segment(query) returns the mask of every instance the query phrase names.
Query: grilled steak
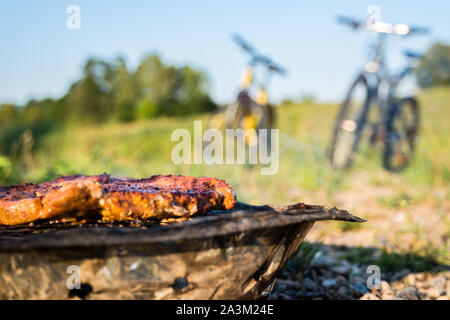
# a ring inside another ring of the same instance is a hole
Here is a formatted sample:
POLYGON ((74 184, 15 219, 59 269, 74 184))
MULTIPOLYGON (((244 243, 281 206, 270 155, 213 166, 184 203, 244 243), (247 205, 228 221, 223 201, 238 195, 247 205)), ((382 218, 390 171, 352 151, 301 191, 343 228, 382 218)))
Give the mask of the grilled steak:
POLYGON ((233 191, 223 180, 212 178, 199 178, 180 176, 154 176, 148 179, 114 179, 109 183, 103 185, 103 189, 104 193, 99 202, 102 209, 102 214, 105 219, 120 220, 129 217, 135 217, 147 219, 152 218, 160 219, 188 217, 195 213, 205 213, 212 209, 231 209, 235 203, 235 199, 233 191))
POLYGON ((38 185, 34 184, 19 185, 6 187, 0 187, 0 224, 13 225, 49 218, 74 215, 87 215, 101 213, 104 220, 153 219, 187 218, 196 213, 203 214, 213 209, 231 209, 235 204, 234 190, 222 180, 211 178, 200 178, 180 176, 167 176, 159 175, 146 179, 124 179, 111 177, 106 174, 95 176, 85 176, 81 175, 61 177, 38 185))

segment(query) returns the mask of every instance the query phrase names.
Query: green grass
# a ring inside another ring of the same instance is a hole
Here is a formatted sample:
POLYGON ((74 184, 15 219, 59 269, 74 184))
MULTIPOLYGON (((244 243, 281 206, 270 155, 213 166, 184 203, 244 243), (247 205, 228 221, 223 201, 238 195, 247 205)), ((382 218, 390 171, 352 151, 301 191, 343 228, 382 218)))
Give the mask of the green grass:
MULTIPOLYGON (((278 122, 280 130, 280 169, 277 175, 271 176, 260 175, 259 166, 248 167, 240 165, 213 166, 203 165, 174 165, 171 160, 171 149, 177 144, 169 139, 175 128, 185 128, 193 132, 193 120, 208 120, 208 115, 177 118, 162 118, 125 124, 107 124, 96 126, 72 127, 50 133, 40 139, 30 155, 22 155, 25 151, 19 148, 18 155, 11 164, 7 157, 2 157, 0 163, 0 178, 3 183, 15 183, 27 181, 40 181, 52 178, 58 175, 76 173, 94 174, 105 172, 117 175, 139 177, 160 173, 166 174, 203 175, 224 178, 232 184, 236 189, 241 200, 257 203, 286 203, 312 197, 319 191, 324 191, 331 205, 334 200, 333 195, 337 190, 352 189, 352 177, 362 172, 369 172, 374 185, 412 185, 422 188, 424 193, 434 186, 448 186, 450 181, 450 154, 450 127, 447 122, 450 117, 450 93, 448 88, 439 88, 422 92, 419 97, 423 109, 421 130, 417 148, 417 156, 411 165, 405 171, 395 175, 386 173, 381 166, 381 147, 365 152, 358 156, 353 170, 349 172, 338 172, 331 170, 327 163, 326 152, 338 106, 337 104, 320 104, 308 103, 284 105, 277 108, 278 122)), ((386 200, 390 205, 397 206, 396 199, 386 200)))
POLYGON ((353 231, 358 230, 364 227, 365 226, 361 223, 349 223, 342 221, 341 221, 336 222, 336 223, 340 231, 341 230, 343 232, 349 232, 353 231))
POLYGON ((339 258, 347 260, 353 263, 357 263, 363 265, 378 265, 383 272, 395 272, 404 269, 408 269, 413 272, 424 272, 422 271, 437 272, 447 270, 448 266, 440 263, 437 259, 442 253, 434 251, 426 254, 420 254, 412 252, 405 253, 389 252, 386 250, 382 250, 374 248, 357 247, 353 247, 343 253, 339 258))
POLYGON ((403 192, 398 193, 400 194, 395 194, 384 197, 379 198, 378 201, 381 204, 388 207, 398 209, 403 209, 407 207, 407 206, 418 202, 424 199, 413 197, 403 192))
POLYGON ((295 258, 289 260, 287 264, 287 270, 291 269, 293 271, 302 273, 307 270, 310 266, 315 256, 322 248, 322 244, 318 243, 312 243, 307 241, 303 241, 300 245, 293 257, 295 258))

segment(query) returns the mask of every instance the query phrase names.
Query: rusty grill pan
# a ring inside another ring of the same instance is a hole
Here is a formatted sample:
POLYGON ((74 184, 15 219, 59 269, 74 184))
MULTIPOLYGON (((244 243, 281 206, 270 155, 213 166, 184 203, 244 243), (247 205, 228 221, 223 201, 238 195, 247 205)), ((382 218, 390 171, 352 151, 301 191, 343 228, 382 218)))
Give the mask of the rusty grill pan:
POLYGON ((311 221, 326 220, 339 220, 353 222, 363 222, 364 220, 352 215, 344 210, 300 203, 288 206, 254 206, 239 202, 232 210, 224 211, 214 211, 205 216, 198 216, 190 220, 179 223, 173 223, 166 225, 161 225, 154 223, 141 223, 137 224, 124 222, 110 223, 104 223, 97 221, 74 225, 62 223, 49 224, 45 221, 32 226, 0 226, 0 250, 28 249, 45 248, 106 246, 122 244, 167 242, 181 240, 190 240, 213 237, 242 232, 249 232, 254 230, 279 227, 311 221))
POLYGON ((92 289, 82 296, 89 299, 255 299, 268 296, 279 273, 316 221, 323 220, 340 220, 352 222, 365 221, 343 210, 299 203, 288 206, 253 206, 239 202, 232 210, 213 212, 205 216, 198 216, 184 222, 165 225, 146 223, 102 223, 97 221, 76 225, 42 222, 29 226, 0 226, 0 299, 62 299, 73 297, 74 292, 67 288, 67 267, 71 265, 79 266, 82 283, 92 289))

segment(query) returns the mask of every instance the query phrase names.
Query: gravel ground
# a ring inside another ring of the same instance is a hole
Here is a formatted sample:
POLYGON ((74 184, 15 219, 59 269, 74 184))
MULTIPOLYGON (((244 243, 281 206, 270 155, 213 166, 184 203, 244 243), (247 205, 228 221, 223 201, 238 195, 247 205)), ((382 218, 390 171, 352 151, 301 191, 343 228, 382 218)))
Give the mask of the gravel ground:
MULTIPOLYGON (((353 184, 351 190, 339 192, 335 197, 335 205, 348 210, 353 214, 366 219, 366 223, 354 224, 335 222, 319 222, 315 224, 298 251, 289 262, 280 275, 271 296, 272 299, 428 299, 450 300, 450 191, 439 189, 429 190, 425 193, 410 186, 403 187, 400 191, 398 185, 384 186, 371 186, 366 177, 358 175, 353 184), (372 274, 366 272, 369 265, 380 266, 381 288, 367 289, 367 279, 372 274)), ((329 204, 329 197, 315 193, 309 197, 306 193, 304 201, 308 203, 329 204)))
MULTIPOLYGON (((450 271, 447 266, 436 264, 433 268, 436 272, 420 272, 414 273, 410 269, 404 268, 397 271, 381 272, 381 280, 379 288, 368 289, 367 281, 372 272, 367 273, 367 265, 353 263, 344 258, 351 248, 340 246, 324 246, 317 244, 308 244, 308 246, 316 247, 313 252, 313 257, 308 263, 307 258, 301 249, 282 272, 272 292, 271 299, 303 299, 307 300, 338 299, 388 300, 399 299, 415 300, 420 299, 427 299, 450 300, 450 271), (301 267, 297 261, 304 261, 301 267)), ((377 254, 378 250, 373 250, 373 255, 377 254)))

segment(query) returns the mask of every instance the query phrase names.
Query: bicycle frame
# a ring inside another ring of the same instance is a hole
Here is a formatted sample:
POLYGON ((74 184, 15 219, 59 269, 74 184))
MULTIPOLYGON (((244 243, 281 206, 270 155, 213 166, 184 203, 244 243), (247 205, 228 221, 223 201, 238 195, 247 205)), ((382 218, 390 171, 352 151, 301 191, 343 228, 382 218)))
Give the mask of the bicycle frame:
POLYGON ((267 104, 267 93, 266 88, 267 88, 271 77, 274 72, 276 72, 282 75, 286 73, 286 71, 275 63, 269 58, 262 55, 251 46, 248 42, 238 35, 234 33, 233 39, 246 53, 250 55, 250 59, 241 78, 241 89, 238 98, 245 95, 241 93, 248 93, 248 91, 253 84, 258 84, 258 91, 256 95, 256 103, 263 106, 267 104), (265 74, 261 82, 257 81, 254 76, 254 69, 258 66, 263 66, 265 70, 265 74))
POLYGON ((377 104, 381 122, 377 125, 380 125, 387 120, 389 108, 395 104, 398 98, 396 93, 398 86, 406 76, 412 73, 413 69, 411 65, 407 66, 397 74, 391 74, 387 68, 385 62, 385 43, 387 34, 379 33, 377 39, 373 53, 373 58, 366 62, 365 69, 360 74, 365 77, 368 85, 370 103, 369 101, 369 106, 375 102, 377 104), (387 91, 383 92, 383 85, 387 85, 387 91))
MULTIPOLYGON (((374 47, 368 60, 349 90, 340 110, 333 133, 333 137, 330 147, 330 158, 333 165, 341 168, 350 166, 354 155, 358 148, 362 136, 368 122, 372 130, 370 140, 373 143, 382 137, 385 145, 383 159, 385 167, 393 168, 391 161, 393 146, 397 133, 393 131, 393 121, 398 116, 401 106, 408 100, 415 119, 418 119, 417 113, 418 107, 414 97, 407 97, 401 100, 397 95, 399 83, 413 70, 410 65, 397 74, 391 74, 385 65, 385 43, 388 35, 395 35, 404 36, 423 31, 427 29, 400 24, 396 25, 380 21, 371 21, 367 20, 362 22, 348 18, 340 18, 339 22, 349 26, 354 30, 368 30, 377 34, 377 38, 374 47), (351 102, 360 91, 354 90, 363 86, 365 95, 356 113, 352 113, 351 102), (370 117, 372 106, 376 102, 379 118, 374 121, 370 117)), ((413 138, 417 131, 413 123, 411 133, 407 135, 413 138)), ((406 56, 411 57, 418 56, 410 53, 406 56)))
POLYGON ((271 78, 273 74, 273 71, 266 67, 264 78, 263 76, 263 81, 259 81, 255 78, 254 73, 255 64, 251 61, 246 67, 241 77, 241 87, 240 94, 243 92, 248 92, 252 86, 257 85, 258 89, 257 88, 256 96, 255 100, 257 104, 262 105, 266 105, 268 101, 268 96, 266 88, 268 88, 269 83, 271 78))
POLYGON ((272 109, 268 102, 267 88, 271 78, 275 72, 282 75, 286 73, 284 69, 276 64, 269 58, 258 53, 251 45, 238 35, 234 35, 233 39, 250 57, 248 62, 241 77, 241 86, 237 98, 234 103, 228 105, 225 110, 225 121, 227 127, 233 127, 240 126, 253 128, 252 123, 260 123, 261 119, 268 117, 263 115, 268 113, 267 109, 272 109), (263 68, 263 75, 260 80, 255 77, 255 69, 259 66, 263 68), (255 99, 250 98, 250 90, 257 85, 257 89, 255 99), (246 123, 241 125, 241 120, 246 123))
POLYGON ((402 37, 417 33, 421 33, 425 34, 429 32, 428 28, 410 26, 403 24, 392 24, 378 20, 372 21, 369 16, 364 22, 344 17, 339 17, 338 22, 349 26, 354 30, 367 30, 377 34, 377 38, 376 43, 372 52, 372 56, 366 64, 365 69, 362 73, 367 78, 372 97, 376 96, 382 113, 395 101, 395 95, 398 84, 404 77, 410 73, 412 68, 409 66, 399 73, 395 75, 391 75, 386 66, 385 61, 385 43, 388 36, 394 35, 402 37), (388 87, 388 92, 384 95, 379 93, 380 84, 387 83, 388 87))

